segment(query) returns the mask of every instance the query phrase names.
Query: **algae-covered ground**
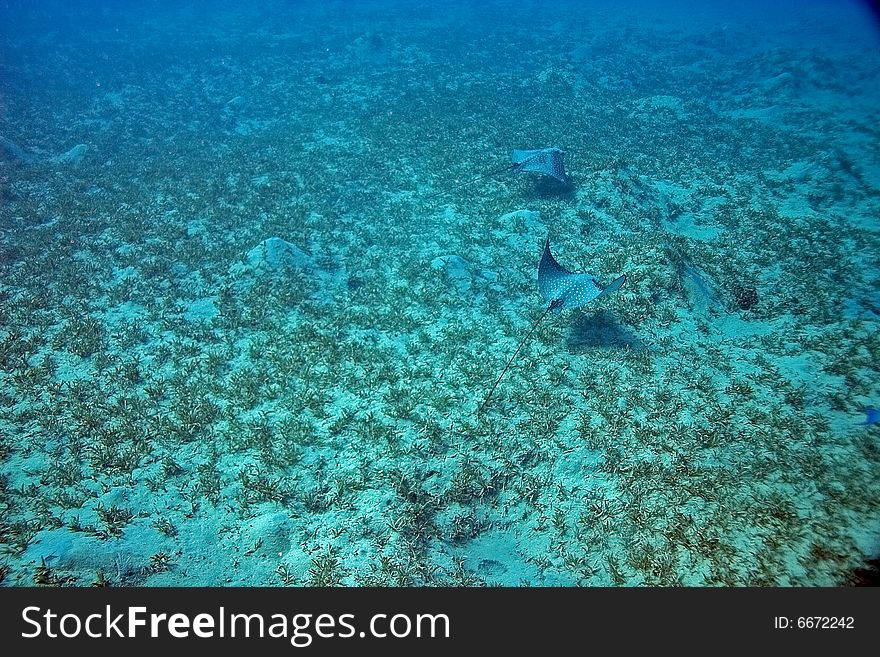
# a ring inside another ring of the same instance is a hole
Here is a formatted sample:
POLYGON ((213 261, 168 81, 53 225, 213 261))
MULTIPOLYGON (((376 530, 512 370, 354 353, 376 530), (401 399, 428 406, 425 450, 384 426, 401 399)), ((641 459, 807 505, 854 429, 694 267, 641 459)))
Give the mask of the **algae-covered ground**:
POLYGON ((880 428, 865 411, 880 404, 880 35, 855 2, 720 11, 697 4, 386 2, 127 5, 8 3, 0 11, 0 471, 0 569, 4 585, 840 585, 880 550, 880 428), (477 408, 523 337, 547 306, 536 288, 536 267, 547 234, 561 265, 608 281, 626 272, 626 287, 579 310, 547 315, 480 414, 477 408), (458 185, 507 164, 511 148, 565 149, 570 184, 509 172, 458 185))

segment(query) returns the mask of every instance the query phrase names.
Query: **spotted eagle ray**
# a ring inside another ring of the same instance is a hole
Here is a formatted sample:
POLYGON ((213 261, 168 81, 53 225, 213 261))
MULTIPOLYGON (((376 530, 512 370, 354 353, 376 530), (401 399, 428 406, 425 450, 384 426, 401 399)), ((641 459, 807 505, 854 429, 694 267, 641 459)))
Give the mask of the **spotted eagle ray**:
POLYGON ((535 150, 513 150, 512 155, 512 164, 508 167, 515 172, 531 172, 550 176, 563 183, 568 183, 568 178, 564 165, 564 158, 565 152, 557 148, 546 148, 535 150))
POLYGON ((568 183, 568 177, 565 170, 564 161, 565 152, 560 149, 551 147, 533 150, 512 150, 511 163, 497 169, 476 176, 449 189, 431 194, 426 198, 431 198, 449 193, 461 188, 505 172, 522 173, 520 172, 537 173, 551 177, 563 183, 568 183))
POLYGON ((549 305, 534 323, 509 360, 478 409, 479 414, 486 407, 499 383, 510 367, 517 355, 545 317, 551 312, 557 313, 563 310, 579 308, 596 299, 620 289, 626 281, 626 274, 622 275, 603 288, 592 274, 569 272, 558 263, 550 251, 549 235, 545 242, 543 253, 538 266, 538 288, 541 295, 549 305))

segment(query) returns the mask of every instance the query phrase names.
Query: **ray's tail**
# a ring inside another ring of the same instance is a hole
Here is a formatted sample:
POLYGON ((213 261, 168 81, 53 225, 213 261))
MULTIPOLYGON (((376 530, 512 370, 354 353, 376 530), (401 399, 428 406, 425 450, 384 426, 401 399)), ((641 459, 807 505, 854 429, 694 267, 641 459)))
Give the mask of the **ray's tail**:
POLYGON ((457 190, 468 186, 480 181, 508 171, 512 171, 521 165, 517 163, 512 163, 500 168, 481 174, 447 189, 438 191, 423 198, 428 200, 449 194, 457 190))
POLYGON ((518 346, 491 388, 478 409, 477 414, 481 414, 491 399, 494 392, 522 348, 530 338, 543 320, 550 312, 562 304, 562 299, 554 299, 535 322, 518 346))

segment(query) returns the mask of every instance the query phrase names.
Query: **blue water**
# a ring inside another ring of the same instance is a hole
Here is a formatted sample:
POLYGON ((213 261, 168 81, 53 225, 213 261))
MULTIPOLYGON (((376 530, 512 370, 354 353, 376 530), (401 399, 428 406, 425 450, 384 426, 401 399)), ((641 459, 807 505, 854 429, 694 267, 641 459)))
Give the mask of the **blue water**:
POLYGON ((880 21, 867 2, 416 2, 412 1, 162 2, 1 2, 0 11, 0 577, 3 585, 647 585, 842 585, 880 551, 880 428, 864 418, 880 402, 880 222, 880 21), (599 289, 626 275, 624 287, 575 309, 550 314, 537 286, 538 263, 547 237, 560 267, 592 276, 599 289), (554 148, 552 164, 519 163, 514 152, 554 148))

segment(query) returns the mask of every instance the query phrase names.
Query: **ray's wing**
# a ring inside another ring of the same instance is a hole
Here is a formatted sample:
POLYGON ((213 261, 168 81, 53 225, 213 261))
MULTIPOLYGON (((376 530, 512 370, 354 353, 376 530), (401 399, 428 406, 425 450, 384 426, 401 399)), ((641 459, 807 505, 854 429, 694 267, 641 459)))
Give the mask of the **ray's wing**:
POLYGON ((599 296, 603 296, 611 293, 621 288, 626 282, 627 278, 626 274, 619 277, 603 289, 599 296))
POLYGON ((562 295, 562 304, 558 306, 558 310, 567 310, 577 308, 586 304, 602 295, 603 291, 594 278, 588 274, 570 274, 566 281, 566 286, 562 295))
POLYGON ((550 251, 549 236, 545 242, 544 250, 538 268, 538 283, 539 291, 547 302, 560 301, 553 309, 556 313, 562 310, 578 308, 600 297, 620 289, 626 281, 626 275, 622 275, 603 289, 592 275, 584 273, 576 274, 565 270, 555 259, 550 251))
POLYGON ((568 182, 568 176, 565 170, 564 163, 564 152, 558 149, 553 149, 553 153, 551 153, 550 160, 551 160, 550 165, 552 171, 551 175, 564 183, 568 182))
POLYGON ((532 158, 540 154, 543 150, 513 150, 511 158, 513 164, 521 165, 532 158))
POLYGON ((550 176, 562 182, 567 182, 568 178, 564 166, 564 151, 557 148, 548 148, 537 150, 514 150, 512 154, 512 160, 519 172, 532 172, 550 176))
POLYGON ((568 284, 568 279, 575 275, 560 266, 551 253, 549 243, 549 236, 545 242, 543 253, 538 268, 538 283, 539 291, 542 296, 547 302, 551 302, 562 297, 568 284))

